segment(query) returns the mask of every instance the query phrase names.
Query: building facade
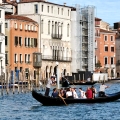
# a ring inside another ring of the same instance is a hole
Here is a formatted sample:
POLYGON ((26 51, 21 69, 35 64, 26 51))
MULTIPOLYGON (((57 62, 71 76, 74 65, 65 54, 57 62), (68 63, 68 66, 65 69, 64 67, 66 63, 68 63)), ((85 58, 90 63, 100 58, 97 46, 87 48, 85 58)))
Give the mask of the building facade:
POLYGON ((6 15, 5 18, 5 43, 6 61, 6 65, 9 65, 12 71, 16 71, 19 70, 20 72, 25 71, 27 80, 28 78, 28 73, 31 69, 34 73, 34 75, 36 72, 36 68, 33 67, 33 53, 38 52, 38 31, 39 33, 38 27, 38 23, 33 20, 29 18, 21 16, 15 15, 6 15))
POLYGON ((81 9, 79 5, 76 5, 76 10, 73 10, 71 16, 71 23, 72 21, 71 28, 71 32, 72 38, 71 36, 72 53, 72 70, 73 72, 82 71, 94 71, 95 67, 95 42, 94 27, 95 29, 94 22, 95 24, 94 17, 95 19, 94 12, 94 6, 89 6, 82 8, 81 9))
POLYGON ((5 74, 5 67, 6 69, 5 62, 5 7, 1 5, 0 6, 0 75, 4 72, 5 74))
POLYGON ((57 75, 57 68, 59 68, 59 76, 66 75, 70 75, 71 73, 71 46, 70 42, 71 34, 71 7, 65 5, 61 5, 48 2, 44 1, 36 0, 38 1, 30 0, 21 0, 18 4, 18 14, 21 15, 26 16, 33 19, 34 20, 40 25, 39 28, 39 39, 40 43, 39 46, 39 52, 43 53, 42 54, 42 63, 41 72, 42 78, 50 78, 48 77, 54 74, 57 75))
POLYGON ((109 77, 109 78, 117 76, 116 75, 116 54, 115 39, 115 33, 111 31, 107 30, 108 28, 105 30, 106 29, 101 29, 101 19, 97 18, 95 20, 95 46, 96 46, 95 49, 96 47, 95 52, 95 62, 96 72, 97 70, 97 69, 102 72, 107 72, 109 77))

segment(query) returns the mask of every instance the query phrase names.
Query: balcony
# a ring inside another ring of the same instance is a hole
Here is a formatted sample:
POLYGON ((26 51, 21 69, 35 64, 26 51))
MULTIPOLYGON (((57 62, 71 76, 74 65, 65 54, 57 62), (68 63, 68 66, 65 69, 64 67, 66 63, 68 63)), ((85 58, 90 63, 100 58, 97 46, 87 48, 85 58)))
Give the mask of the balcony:
POLYGON ((72 58, 70 57, 63 57, 55 56, 43 55, 42 58, 42 60, 55 61, 67 62, 71 62, 72 58))
POLYGON ((62 39, 62 34, 51 34, 52 39, 62 39))

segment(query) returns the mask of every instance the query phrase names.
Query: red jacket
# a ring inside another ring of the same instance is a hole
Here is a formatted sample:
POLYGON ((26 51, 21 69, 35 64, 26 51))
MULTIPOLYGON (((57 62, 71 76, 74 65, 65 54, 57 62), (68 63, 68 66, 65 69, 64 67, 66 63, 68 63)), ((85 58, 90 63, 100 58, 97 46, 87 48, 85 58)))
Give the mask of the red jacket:
POLYGON ((88 99, 92 99, 93 97, 92 90, 91 89, 86 91, 86 96, 88 99))

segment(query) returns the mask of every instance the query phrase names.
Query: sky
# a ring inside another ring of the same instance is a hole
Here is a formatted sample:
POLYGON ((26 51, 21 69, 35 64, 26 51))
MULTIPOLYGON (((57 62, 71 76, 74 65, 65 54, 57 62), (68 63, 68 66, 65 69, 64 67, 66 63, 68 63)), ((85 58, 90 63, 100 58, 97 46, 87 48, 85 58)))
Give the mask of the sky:
POLYGON ((68 0, 70 1, 64 0, 46 0, 53 3, 61 4, 66 3, 67 6, 75 6, 75 4, 78 4, 82 7, 86 6, 91 5, 95 6, 95 17, 101 18, 102 20, 110 24, 110 26, 113 26, 113 23, 118 22, 120 21, 120 0, 68 0))

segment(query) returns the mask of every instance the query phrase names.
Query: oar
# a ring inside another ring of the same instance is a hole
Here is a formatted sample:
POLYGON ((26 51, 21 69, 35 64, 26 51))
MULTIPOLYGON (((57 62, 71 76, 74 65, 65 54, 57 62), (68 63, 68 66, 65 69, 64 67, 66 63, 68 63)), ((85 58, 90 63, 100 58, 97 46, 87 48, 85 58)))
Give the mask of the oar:
POLYGON ((67 104, 64 99, 61 95, 58 96, 62 99, 66 106, 67 106, 67 104))

